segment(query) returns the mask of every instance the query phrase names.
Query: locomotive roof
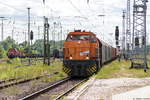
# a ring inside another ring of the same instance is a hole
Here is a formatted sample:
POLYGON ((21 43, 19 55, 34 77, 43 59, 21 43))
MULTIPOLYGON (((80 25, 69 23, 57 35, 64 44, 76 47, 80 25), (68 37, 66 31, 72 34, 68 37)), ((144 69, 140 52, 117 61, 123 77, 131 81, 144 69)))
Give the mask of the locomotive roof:
MULTIPOLYGON (((92 32, 71 32, 67 35, 92 35, 96 36, 97 35, 92 32)), ((107 46, 112 47, 112 46, 102 40, 97 38, 103 45, 107 46)))
POLYGON ((90 32, 70 32, 69 35, 92 35, 96 36, 94 33, 90 32))

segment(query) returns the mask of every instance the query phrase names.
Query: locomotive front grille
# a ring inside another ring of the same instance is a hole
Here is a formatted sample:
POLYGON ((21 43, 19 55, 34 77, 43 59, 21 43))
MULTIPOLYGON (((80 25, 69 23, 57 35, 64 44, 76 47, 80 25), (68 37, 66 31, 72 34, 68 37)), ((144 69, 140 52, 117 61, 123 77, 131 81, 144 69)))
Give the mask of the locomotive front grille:
POLYGON ((84 76, 82 77, 87 76, 89 76, 96 72, 97 70, 96 69, 95 62, 97 61, 93 60, 65 60, 63 61, 64 65, 64 68, 66 68, 66 67, 70 69, 70 71, 65 70, 65 73, 69 74, 67 75, 76 76, 84 76))

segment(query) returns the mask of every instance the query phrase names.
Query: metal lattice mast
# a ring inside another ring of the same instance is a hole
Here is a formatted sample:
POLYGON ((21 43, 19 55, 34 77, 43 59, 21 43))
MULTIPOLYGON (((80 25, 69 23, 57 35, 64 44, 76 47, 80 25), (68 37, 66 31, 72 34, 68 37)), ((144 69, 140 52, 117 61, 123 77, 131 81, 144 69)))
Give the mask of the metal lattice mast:
POLYGON ((1 27, 2 25, 1 29, 2 33, 1 31, 2 35, 1 33, 1 39, 3 42, 3 34, 4 36, 3 31, 3 18, 5 17, 0 17, 2 19, 2 23, 1 27))
POLYGON ((1 21, 1 41, 5 40, 4 39, 4 20, 8 20, 4 18, 6 17, 0 17, 1 21))
POLYGON ((30 48, 30 8, 26 8, 28 9, 28 45, 30 48))
POLYGON ((131 48, 131 23, 130 10, 130 0, 127 0, 127 6, 126 19, 126 51, 127 57, 129 57, 131 48))
POLYGON ((50 65, 50 48, 49 35, 49 28, 48 17, 47 19, 44 15, 44 64, 46 64, 50 65))
POLYGON ((132 39, 133 45, 132 50, 133 48, 132 59, 132 63, 131 68, 136 67, 144 67, 144 70, 145 72, 148 67, 147 64, 147 60, 146 56, 147 54, 146 39, 146 16, 147 6, 146 4, 147 0, 134 0, 133 9, 133 34, 132 39))
POLYGON ((125 10, 123 10, 123 14, 122 19, 123 17, 122 24, 122 55, 126 54, 125 53, 125 10))

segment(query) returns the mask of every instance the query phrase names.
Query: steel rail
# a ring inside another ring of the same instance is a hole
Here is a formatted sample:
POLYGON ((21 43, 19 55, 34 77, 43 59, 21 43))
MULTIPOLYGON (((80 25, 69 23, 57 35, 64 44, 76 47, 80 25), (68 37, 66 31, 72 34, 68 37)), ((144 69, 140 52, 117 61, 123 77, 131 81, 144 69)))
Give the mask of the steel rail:
POLYGON ((53 100, 58 100, 62 98, 64 96, 68 94, 81 84, 86 81, 89 80, 87 79, 89 78, 85 79, 78 83, 76 85, 69 89, 65 92, 60 95, 53 100))
POLYGON ((49 86, 42 89, 33 93, 28 95, 24 97, 19 99, 20 100, 29 100, 34 98, 41 94, 42 94, 50 90, 51 89, 55 88, 55 87, 64 83, 65 82, 70 80, 71 78, 72 77, 68 77, 66 78, 65 78, 56 82, 56 83, 49 85, 49 86))
POLYGON ((5 80, 0 80, 0 84, 12 81, 17 80, 22 78, 24 77, 18 77, 16 78, 12 78, 5 80))
POLYGON ((54 72, 54 73, 46 75, 43 75, 29 79, 24 80, 20 81, 17 81, 10 83, 2 85, 0 85, 0 89, 2 89, 6 88, 10 86, 16 85, 28 82, 38 79, 48 76, 52 76, 58 74, 58 72, 54 72))

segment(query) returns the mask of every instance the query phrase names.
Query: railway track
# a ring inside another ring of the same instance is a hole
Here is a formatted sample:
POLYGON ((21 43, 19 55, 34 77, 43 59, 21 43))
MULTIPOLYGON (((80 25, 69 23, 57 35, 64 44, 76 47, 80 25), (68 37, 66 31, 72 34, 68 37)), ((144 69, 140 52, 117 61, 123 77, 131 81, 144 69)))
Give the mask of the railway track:
POLYGON ((2 84, 8 82, 17 80, 22 78, 24 77, 19 77, 15 78, 11 78, 6 80, 0 80, 0 84, 2 84))
POLYGON ((44 77, 48 77, 58 74, 58 72, 55 72, 55 73, 43 75, 35 77, 30 79, 22 80, 18 81, 18 80, 24 78, 22 77, 14 78, 2 81, 0 81, 0 90, 11 86, 20 84, 28 82, 35 80, 36 80, 40 79, 44 77))
POLYGON ((76 80, 69 77, 63 79, 53 83, 44 88, 41 89, 33 93, 27 95, 21 98, 18 99, 21 100, 32 100, 30 99, 37 100, 52 100, 50 99, 58 100, 69 93, 70 92, 82 83, 86 81, 88 79, 76 79, 76 80), (43 96, 45 94, 46 96, 46 94, 50 96, 45 97, 43 96), (53 95, 57 95, 54 97, 49 97, 53 95), (59 92, 62 91, 61 93, 59 92), (61 95, 58 95, 59 94, 61 95))
POLYGON ((54 100, 58 100, 62 98, 64 96, 68 94, 81 84, 89 79, 85 79, 81 81, 69 89, 65 92, 55 98, 54 100))

